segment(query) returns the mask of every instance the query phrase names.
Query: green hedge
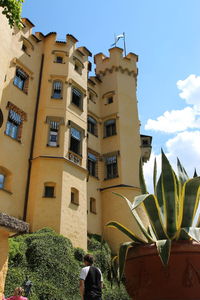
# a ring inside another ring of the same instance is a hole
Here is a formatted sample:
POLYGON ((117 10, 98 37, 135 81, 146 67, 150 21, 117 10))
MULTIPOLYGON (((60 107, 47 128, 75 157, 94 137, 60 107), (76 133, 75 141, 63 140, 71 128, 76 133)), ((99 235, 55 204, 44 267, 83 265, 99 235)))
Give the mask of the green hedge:
MULTIPOLYGON (((9 241, 10 250, 9 261, 9 268, 6 280, 5 293, 6 297, 12 294, 16 286, 21 286, 27 277, 33 282, 32 292, 28 300, 76 300, 80 299, 79 290, 79 276, 82 265, 82 260, 85 253, 83 249, 79 248, 73 248, 71 241, 63 236, 59 235, 49 228, 45 228, 32 234, 27 234, 12 238, 9 241)), ((111 252, 107 243, 101 243, 101 237, 97 235, 90 235, 88 239, 88 251, 94 255, 95 259, 95 264, 102 269, 105 285, 103 292, 103 300, 126 300, 130 299, 127 294, 123 286, 119 289, 116 285, 112 290, 109 278, 111 256, 111 252)))

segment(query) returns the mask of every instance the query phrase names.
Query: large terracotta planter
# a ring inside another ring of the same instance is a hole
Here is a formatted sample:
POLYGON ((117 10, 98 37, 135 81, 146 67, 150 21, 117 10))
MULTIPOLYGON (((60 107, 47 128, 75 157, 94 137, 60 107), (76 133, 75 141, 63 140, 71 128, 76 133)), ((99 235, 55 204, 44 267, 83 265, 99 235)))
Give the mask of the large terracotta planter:
POLYGON ((167 267, 163 267, 154 244, 150 245, 137 246, 129 249, 125 267, 126 285, 127 290, 132 299, 137 300, 200 300, 200 244, 193 241, 179 241, 177 242, 173 242, 171 252, 169 263, 167 267))

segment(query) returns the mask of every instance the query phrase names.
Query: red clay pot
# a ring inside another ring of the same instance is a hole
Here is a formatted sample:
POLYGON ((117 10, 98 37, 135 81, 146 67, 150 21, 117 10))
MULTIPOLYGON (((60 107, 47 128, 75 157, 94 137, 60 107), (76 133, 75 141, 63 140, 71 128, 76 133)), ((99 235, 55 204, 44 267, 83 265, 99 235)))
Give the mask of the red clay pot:
POLYGON ((179 241, 177 242, 173 242, 168 266, 164 267, 162 264, 156 248, 154 244, 148 245, 136 246, 129 249, 125 267, 126 287, 129 294, 134 300, 200 300, 200 244, 193 241, 179 241))

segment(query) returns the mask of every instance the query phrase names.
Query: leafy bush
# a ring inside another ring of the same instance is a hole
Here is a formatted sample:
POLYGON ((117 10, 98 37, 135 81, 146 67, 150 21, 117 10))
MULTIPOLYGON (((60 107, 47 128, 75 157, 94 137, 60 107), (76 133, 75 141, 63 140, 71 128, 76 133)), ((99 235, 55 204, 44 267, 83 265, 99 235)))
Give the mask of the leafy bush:
MULTIPOLYGON (((29 300, 66 300, 70 299, 75 300, 80 300, 79 289, 79 281, 80 265, 85 254, 84 250, 80 248, 73 248, 71 241, 61 235, 59 235, 49 228, 45 228, 32 234, 27 234, 15 237, 10 239, 9 271, 6 280, 5 292, 6 296, 12 295, 16 286, 22 286, 27 276, 33 283, 31 295, 29 296, 29 300)), ((101 237, 97 235, 91 235, 89 238, 89 252, 93 254, 96 262, 94 263, 102 269, 105 284, 105 288, 103 290, 103 300, 127 300, 129 299, 123 287, 120 290, 114 283, 114 287, 112 290, 110 282, 107 280, 110 268, 111 252, 107 243, 101 243, 101 237)))
POLYGON ((78 248, 78 247, 74 249, 74 255, 75 259, 79 261, 79 262, 83 262, 83 259, 85 255, 85 251, 81 248, 78 248))

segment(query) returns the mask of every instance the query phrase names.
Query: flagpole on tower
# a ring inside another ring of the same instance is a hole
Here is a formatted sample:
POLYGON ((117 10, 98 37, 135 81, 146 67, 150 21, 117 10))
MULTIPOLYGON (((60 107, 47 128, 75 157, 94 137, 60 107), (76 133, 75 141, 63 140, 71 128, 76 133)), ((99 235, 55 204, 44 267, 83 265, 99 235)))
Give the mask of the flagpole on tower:
POLYGON ((124 40, 124 54, 126 57, 126 45, 125 36, 125 32, 123 32, 124 40))

